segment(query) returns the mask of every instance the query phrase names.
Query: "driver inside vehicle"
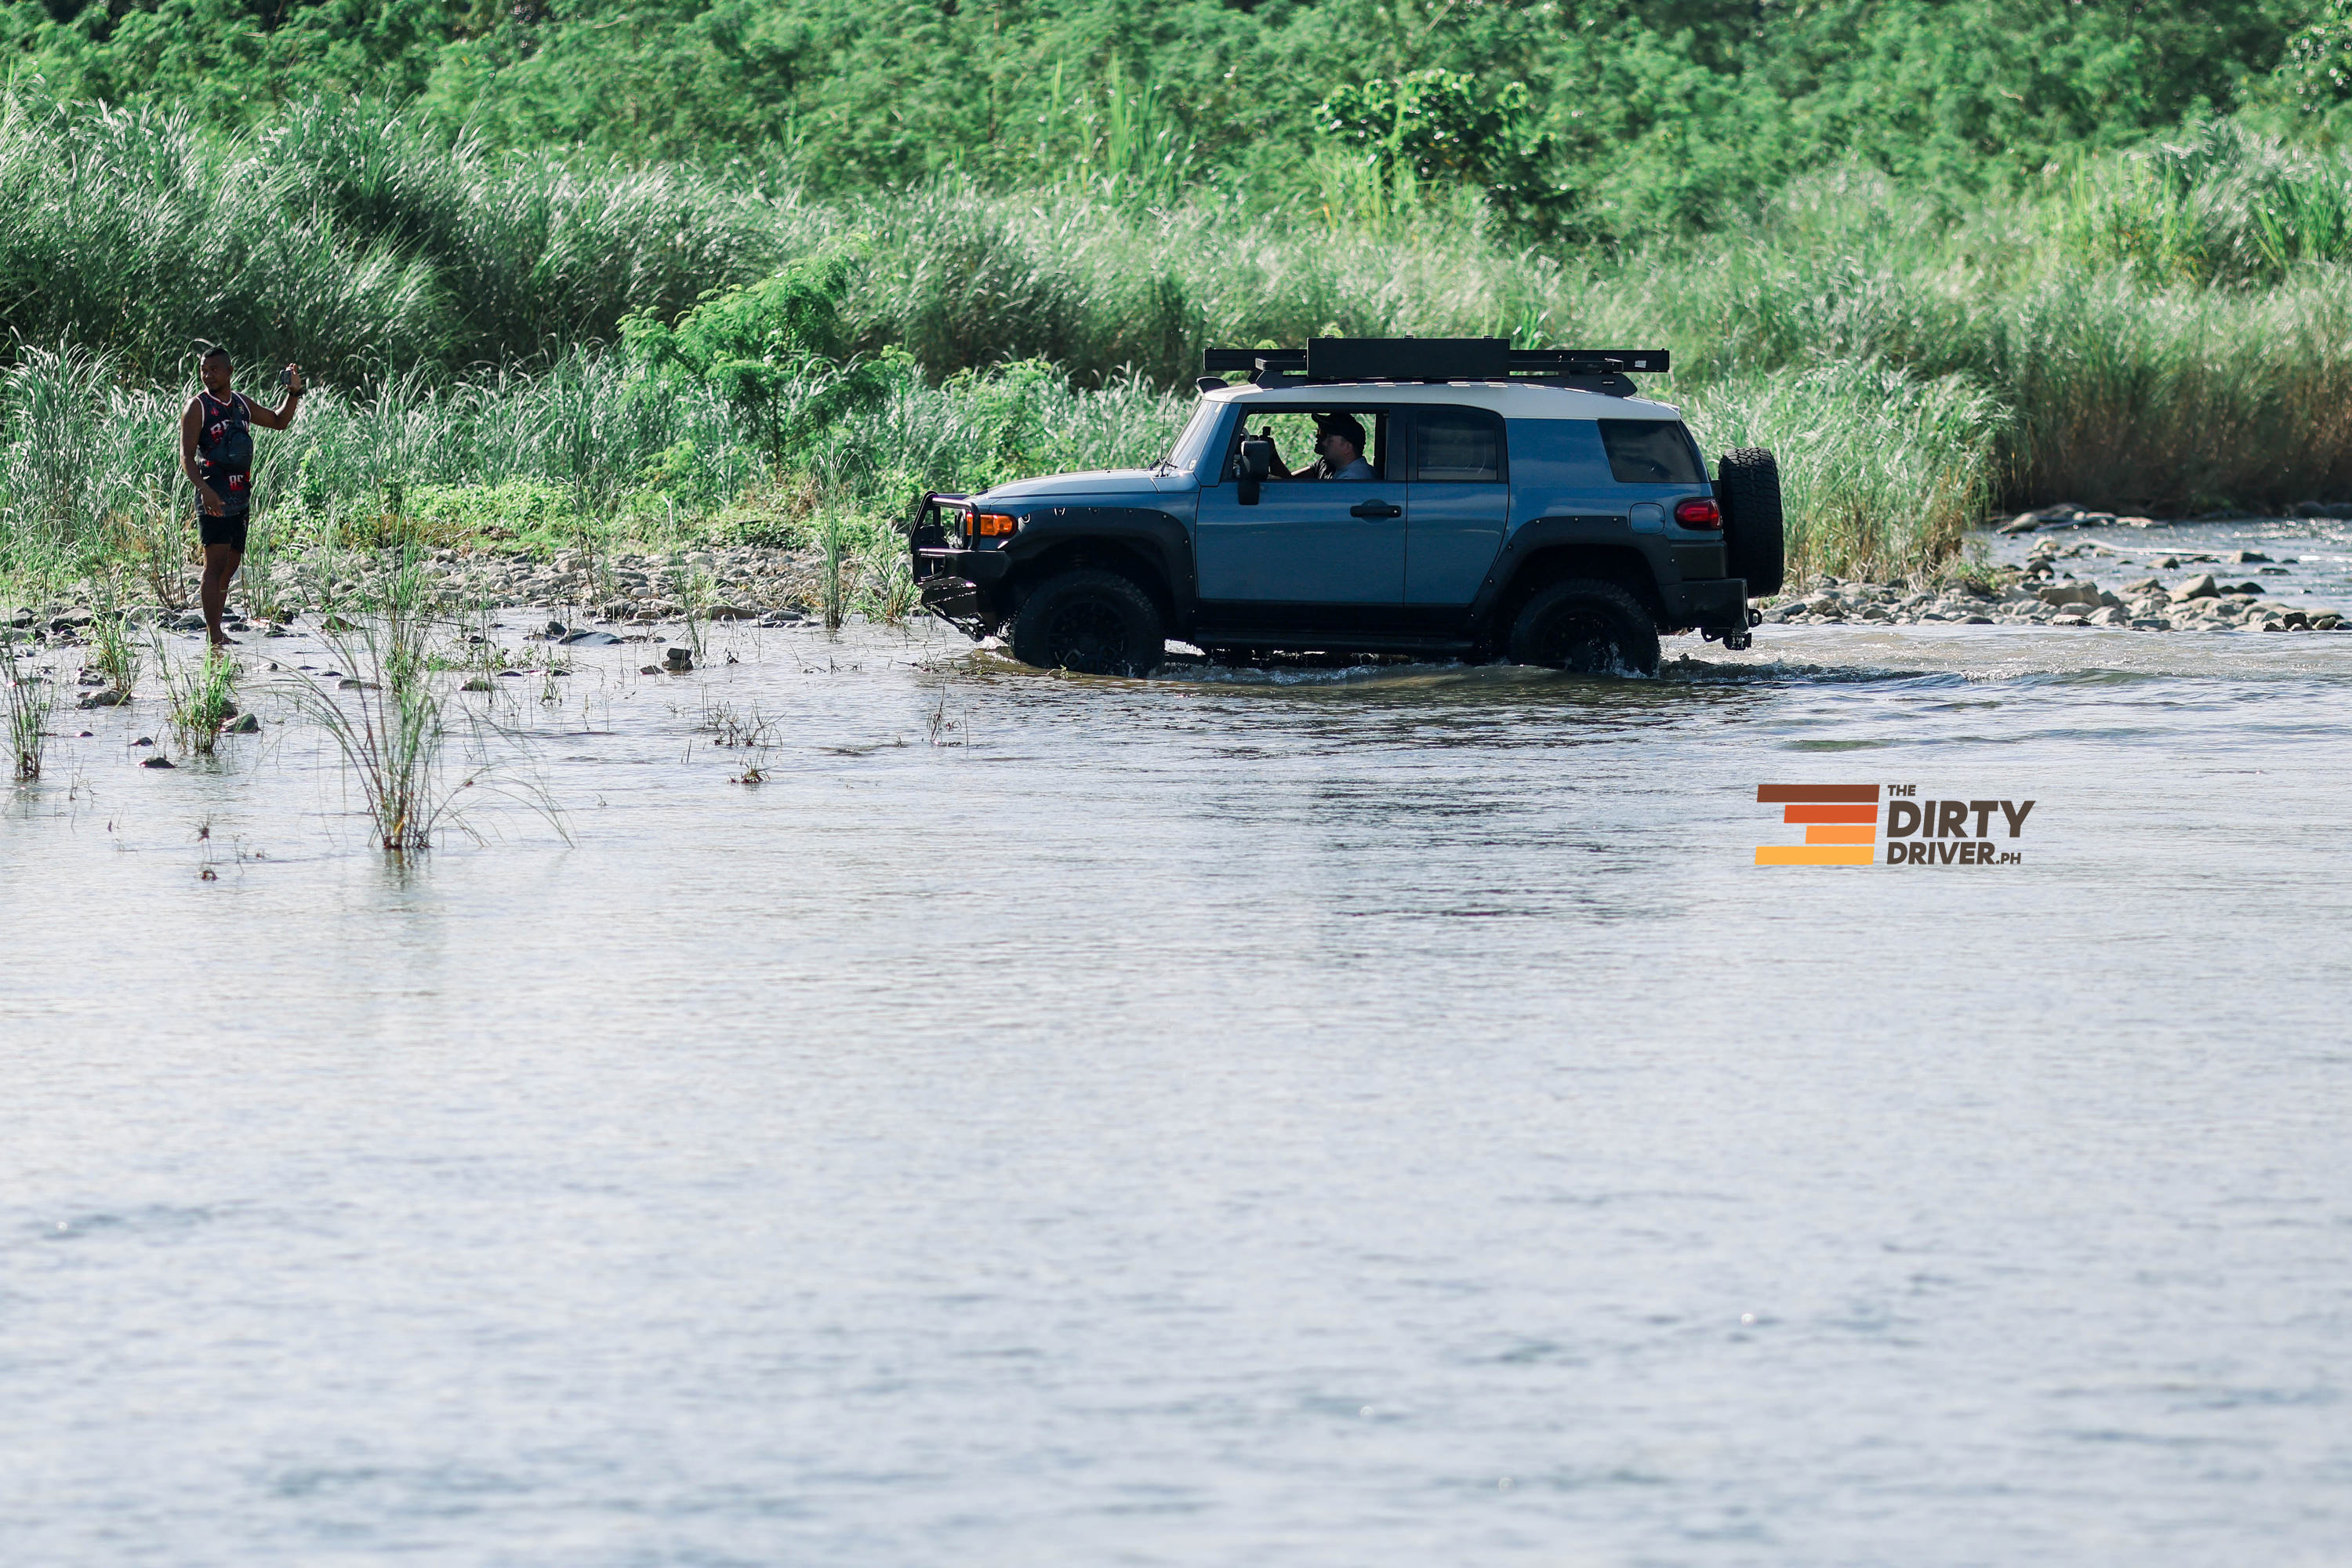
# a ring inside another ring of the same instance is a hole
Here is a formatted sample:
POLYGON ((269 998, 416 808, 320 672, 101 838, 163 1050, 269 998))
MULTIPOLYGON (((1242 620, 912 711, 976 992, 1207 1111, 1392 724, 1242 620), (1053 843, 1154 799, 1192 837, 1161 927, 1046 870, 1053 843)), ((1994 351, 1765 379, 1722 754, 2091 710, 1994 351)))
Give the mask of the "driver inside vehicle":
POLYGON ((1288 469, 1277 453, 1273 458, 1270 477, 1276 479, 1326 479, 1360 480, 1378 479, 1377 471, 1364 459, 1365 432, 1362 424, 1351 415, 1342 412, 1315 414, 1317 458, 1305 468, 1294 473, 1288 469))

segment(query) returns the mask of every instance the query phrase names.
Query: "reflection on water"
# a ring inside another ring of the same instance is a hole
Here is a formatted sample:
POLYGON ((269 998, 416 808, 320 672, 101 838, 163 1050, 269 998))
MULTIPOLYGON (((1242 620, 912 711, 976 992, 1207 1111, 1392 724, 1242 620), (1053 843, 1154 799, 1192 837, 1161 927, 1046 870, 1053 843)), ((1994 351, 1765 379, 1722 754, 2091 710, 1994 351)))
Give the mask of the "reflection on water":
POLYGON ((370 850, 357 795, 320 738, 263 694, 265 731, 173 773, 137 767, 155 708, 69 715, 47 781, 0 816, 10 973, 0 997, 9 1091, 0 1182, 0 1531, 20 1563, 1040 1563, 2323 1561, 2348 1531, 2341 1374, 2346 985, 2328 943, 2351 911, 2341 811, 2352 637, 1768 628, 1746 655, 1690 644, 1657 681, 1598 683, 1511 668, 1192 669, 1149 682, 1055 679, 933 637, 741 631, 693 677, 638 676, 644 649, 585 650, 572 675, 491 695, 572 835, 495 804, 405 866, 370 850), (1846 780, 2037 801, 2024 865, 1990 869, 1755 868, 1753 847, 1789 839, 1757 784, 1846 780))

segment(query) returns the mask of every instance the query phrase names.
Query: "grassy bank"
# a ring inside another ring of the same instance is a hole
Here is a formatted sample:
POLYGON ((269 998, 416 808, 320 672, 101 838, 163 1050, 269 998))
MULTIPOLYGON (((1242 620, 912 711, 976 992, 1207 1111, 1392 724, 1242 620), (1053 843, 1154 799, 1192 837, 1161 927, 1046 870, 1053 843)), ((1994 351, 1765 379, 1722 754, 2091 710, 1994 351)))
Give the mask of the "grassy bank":
POLYGON ((227 342, 247 365, 299 357, 324 381, 291 436, 262 438, 257 489, 289 543, 419 528, 442 543, 804 539, 824 517, 878 529, 914 489, 1156 457, 1182 415, 1202 346, 1315 336, 1507 333, 1522 343, 1666 344, 1679 367, 1655 392, 1683 404, 1706 443, 1773 446, 1790 477, 1793 553, 1801 568, 1851 574, 1926 570, 1996 508, 2056 500, 2164 514, 2352 493, 2352 161, 2214 125, 2173 148, 2088 159, 2022 193, 1950 202, 1857 171, 1803 179, 1718 231, 1615 249, 1543 250, 1508 242, 1475 193, 1335 178, 1313 204, 1254 216, 1204 196, 1149 208, 1067 184, 1008 195, 955 180, 818 203, 763 168, 635 167, 485 149, 359 103, 301 107, 249 133, 219 134, 182 117, 57 104, 20 91, 0 99, 0 319, 18 339, 0 407, 5 569, 42 574, 169 542, 188 505, 172 447, 199 338, 227 342), (687 374, 657 373, 625 324, 677 322, 708 295, 813 265, 824 258, 822 299, 802 290, 687 374))

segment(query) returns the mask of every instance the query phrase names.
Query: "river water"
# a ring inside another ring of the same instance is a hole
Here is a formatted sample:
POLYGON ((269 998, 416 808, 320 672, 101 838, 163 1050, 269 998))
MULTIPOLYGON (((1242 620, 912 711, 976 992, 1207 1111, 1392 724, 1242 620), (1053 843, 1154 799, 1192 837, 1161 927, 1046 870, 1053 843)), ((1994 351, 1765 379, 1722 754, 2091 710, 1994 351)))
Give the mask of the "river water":
MULTIPOLYGON (((1147 683, 1054 679, 937 636, 870 628, 727 634, 693 676, 641 676, 644 647, 583 650, 568 678, 499 681, 498 752, 562 814, 494 798, 406 866, 371 849, 341 763, 263 688, 265 731, 173 771, 140 768, 160 705, 64 716, 48 777, 0 816, 8 973, 0 994, 0 1556, 12 1564, 2024 1563, 2336 1563, 2352 1536, 2352 1169, 2348 838, 2352 636, 1947 628, 1767 628, 1746 655, 1688 642, 1654 682, 1452 668, 1176 672, 1147 683), (1924 799, 2032 799, 2012 866, 1757 867, 1757 846, 1798 842, 1759 783, 1907 784, 1924 799)), ((291 637, 248 651, 329 669, 320 647, 291 637)))

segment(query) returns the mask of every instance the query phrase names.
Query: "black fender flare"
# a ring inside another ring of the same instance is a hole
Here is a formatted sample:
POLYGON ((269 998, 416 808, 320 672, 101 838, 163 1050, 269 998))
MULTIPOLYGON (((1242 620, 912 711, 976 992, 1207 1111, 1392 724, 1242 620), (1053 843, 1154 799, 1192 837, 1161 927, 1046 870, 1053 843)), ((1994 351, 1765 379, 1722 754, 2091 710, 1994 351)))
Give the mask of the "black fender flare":
POLYGON ((1179 519, 1155 508, 1082 505, 1046 507, 1026 513, 1013 539, 1003 548, 1009 574, 1021 576, 1045 557, 1096 541, 1116 543, 1159 572, 1168 599, 1171 627, 1189 622, 1197 600, 1197 585, 1191 533, 1179 519))
POLYGON ((1671 586, 1681 581, 1670 542, 1663 535, 1632 532, 1623 515, 1562 515, 1534 520, 1513 531, 1497 554, 1470 606, 1470 625, 1485 625, 1505 604, 1525 564, 1547 551, 1559 547, 1587 547, 1635 555, 1644 563, 1646 581, 1624 584, 1663 621, 1671 617, 1666 600, 1671 586))

